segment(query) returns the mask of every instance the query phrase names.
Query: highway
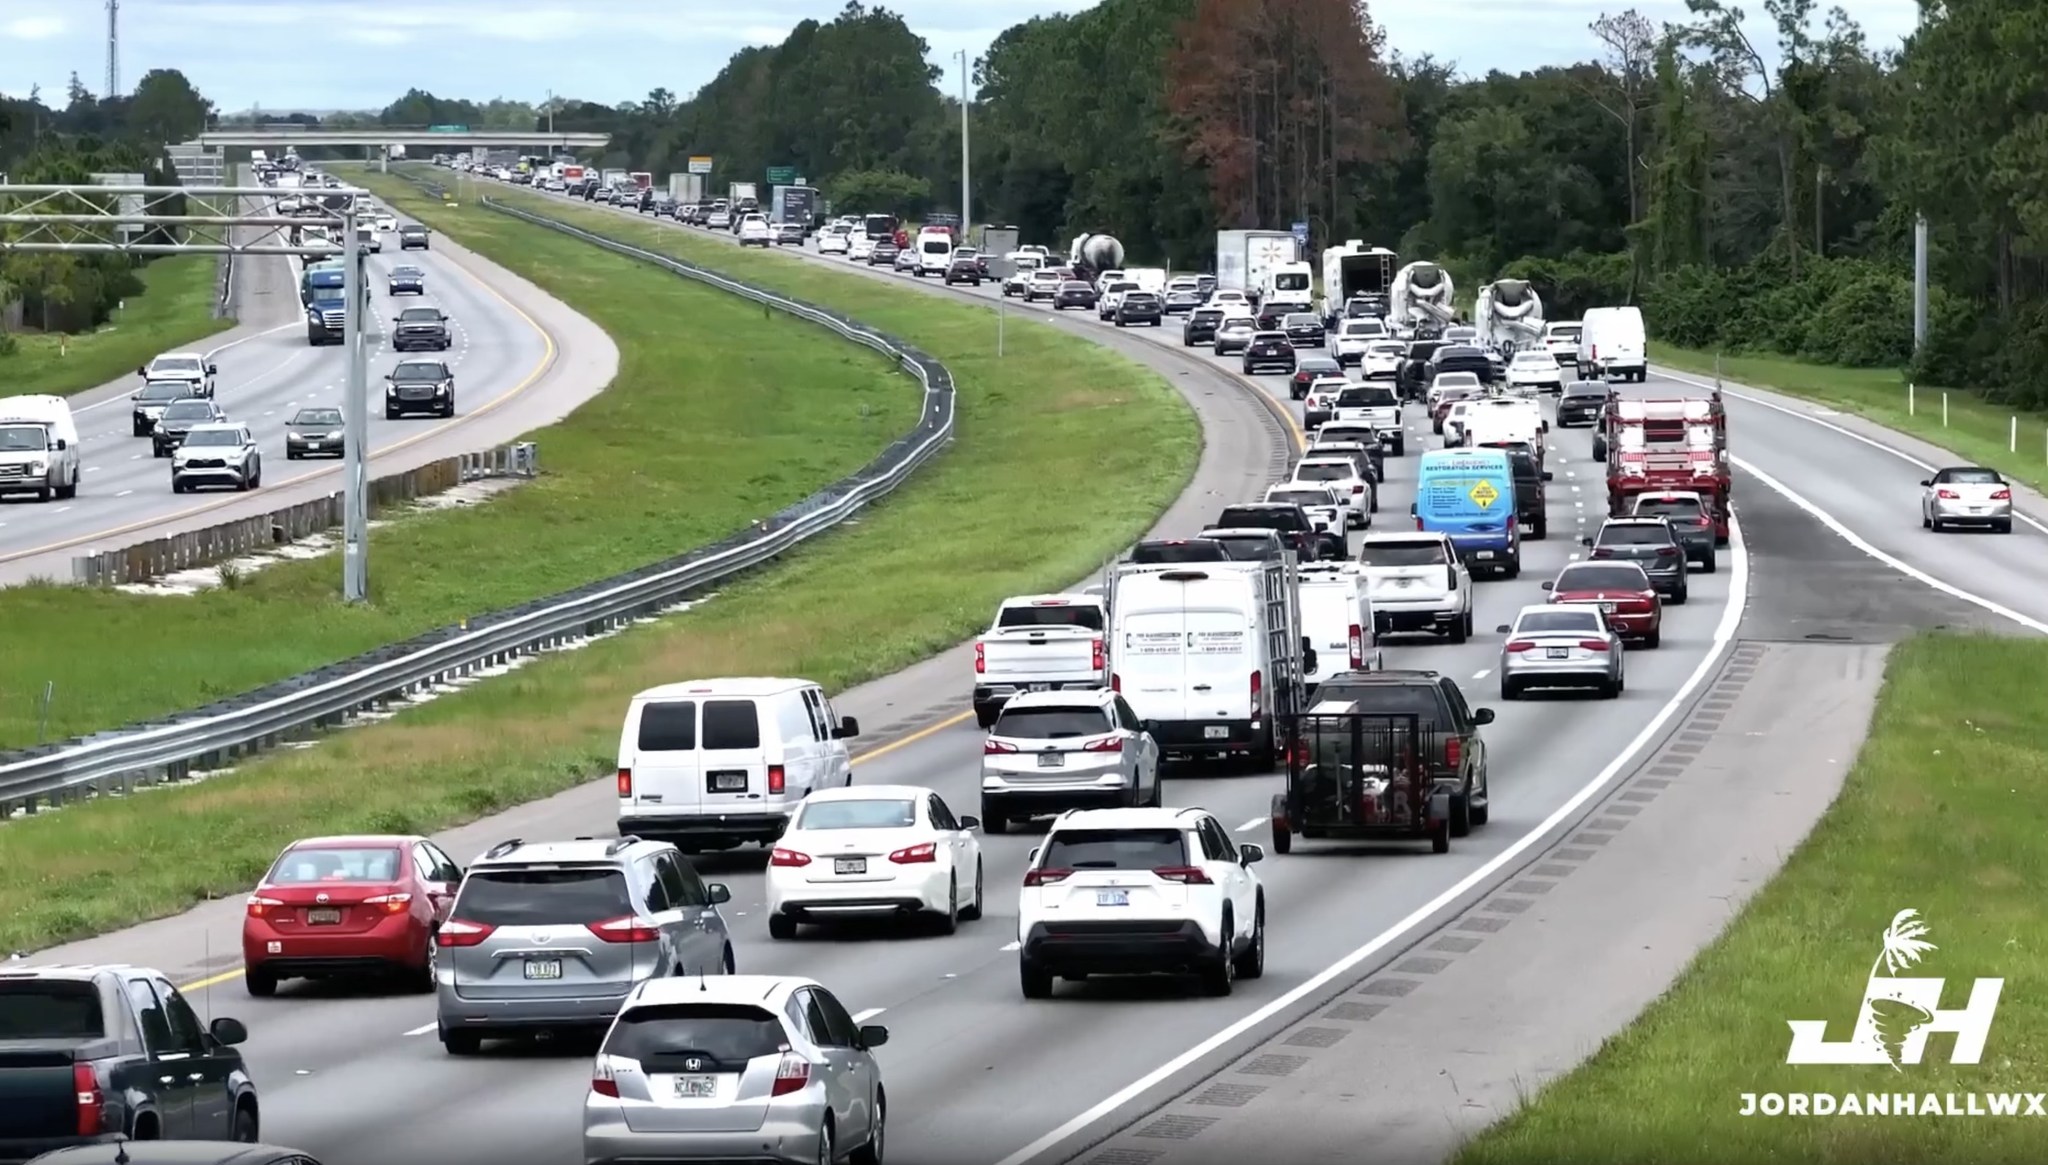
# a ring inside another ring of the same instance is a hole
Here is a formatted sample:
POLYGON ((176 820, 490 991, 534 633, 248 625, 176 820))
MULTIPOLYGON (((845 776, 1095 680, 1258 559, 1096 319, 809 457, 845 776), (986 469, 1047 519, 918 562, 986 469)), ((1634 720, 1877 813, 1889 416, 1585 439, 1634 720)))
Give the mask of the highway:
MULTIPOLYGON (((1820 626, 1839 605, 1838 580, 1807 568, 1870 560, 1830 538, 1823 522, 1748 479, 1736 487, 1743 528, 1714 576, 1694 575, 1690 604, 1668 610, 1663 648, 1630 653, 1628 692, 1616 702, 1551 697, 1503 704, 1496 698, 1497 624, 1543 596, 1539 584, 1579 553, 1572 534, 1597 522, 1604 487, 1584 430, 1552 432, 1551 540, 1526 544, 1522 578, 1479 585, 1478 640, 1461 646, 1390 638, 1387 665, 1442 670, 1500 719, 1487 729, 1494 800, 1493 821, 1440 857, 1406 848, 1377 852, 1320 844, 1260 866, 1270 900, 1267 975, 1218 1000, 1151 981, 1064 985, 1055 1000, 1025 1003, 1016 980, 1014 890, 1032 836, 985 837, 989 915, 945 939, 878 931, 771 943, 763 921, 759 854, 700 860, 705 877, 730 884, 739 969, 809 975, 829 984, 864 1018, 890 1026, 893 1040, 879 1053, 889 1091, 892 1159, 907 1165, 992 1165, 1016 1154, 1236 1022, 1291 1007, 1299 989, 1376 941, 1394 958, 1420 915, 1448 912, 1510 877, 1532 845, 1577 821, 1596 789, 1652 746, 1748 619, 1772 627, 1820 626), (1750 563, 1751 528, 1771 552, 1750 563)), ((191 988, 203 1011, 247 1020, 251 1069, 263 1090, 266 1139, 301 1147, 333 1165, 368 1165, 398 1156, 457 1164, 578 1161, 579 1114, 589 1066, 587 1045, 493 1050, 476 1059, 451 1060, 434 1040, 432 999, 306 984, 264 1001, 245 997, 234 962, 241 906, 232 901, 44 954, 64 961, 126 961, 160 966, 191 988)), ((1299 422, 1276 378, 1258 381, 1259 399, 1222 363, 1180 350, 1176 328, 1135 336, 1072 315, 1053 325, 1139 356, 1181 388, 1202 418, 1208 443, 1194 484, 1158 525, 1159 535, 1191 534, 1223 504, 1251 498, 1283 466, 1299 422)), ((980 735, 963 714, 970 679, 964 651, 959 650, 834 699, 872 731, 857 779, 931 785, 959 812, 975 812, 980 735), (928 726, 900 735, 873 730, 897 721, 928 726)), ((609 832, 613 811, 609 779, 445 834, 442 840, 460 860, 505 837, 609 832)), ((1900 626, 1986 617, 1980 606, 1913 585, 1872 595, 1827 625, 1827 633, 1878 640, 1900 626)), ((1263 841, 1272 776, 1168 778, 1167 803, 1208 807, 1247 841, 1263 841)), ((1412 497, 1415 451, 1436 445, 1410 409, 1409 457, 1390 459, 1379 519, 1400 528, 1412 497)), ((1747 456, 1770 456, 1738 423, 1731 442, 1747 456)), ((1942 550, 1924 542, 1912 562, 1935 570, 1942 550)), ((1829 446, 1794 435, 1786 442, 1805 457, 1829 446)), ((1464 1031, 1454 1038, 1484 1044, 1485 1032, 1464 1031)))

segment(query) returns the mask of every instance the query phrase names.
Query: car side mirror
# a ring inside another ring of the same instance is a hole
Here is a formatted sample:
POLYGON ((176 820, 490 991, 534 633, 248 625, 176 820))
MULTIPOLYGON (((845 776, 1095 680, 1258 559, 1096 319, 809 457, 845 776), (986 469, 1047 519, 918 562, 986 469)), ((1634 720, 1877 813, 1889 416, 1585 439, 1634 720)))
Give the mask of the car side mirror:
POLYGON ((393 380, 395 373, 386 373, 383 378, 388 381, 393 380))
POLYGON ((1930 487, 1934 484, 1931 479, 1921 480, 1918 484, 1922 487, 1930 487))
POLYGON ((889 1038, 889 1032, 886 1026, 874 1024, 860 1026, 859 1034, 863 1048, 875 1048, 885 1045, 889 1038))
POLYGON ((1246 867, 1264 860, 1266 853, 1264 847, 1257 844, 1248 844, 1239 845, 1240 865, 1246 867))
POLYGON ((213 1020, 209 1026, 209 1032, 218 1043, 225 1046, 235 1046, 247 1041, 249 1034, 244 1024, 239 1020, 229 1017, 221 1017, 213 1020))
POLYGON ((1579 540, 1581 545, 1589 548, 1593 546, 1595 540, 1590 536, 1582 536, 1579 540))
POLYGON ((1497 625, 1496 633, 1503 634, 1509 634, 1512 629, 1510 625, 1506 624, 1497 625))
POLYGON ((1553 590, 1554 586, 1554 580, 1544 580, 1540 585, 1542 590, 1547 591, 1553 590))
POLYGON ((1543 470, 1541 474, 1541 480, 1545 482, 1550 482, 1554 480, 1554 471, 1543 470))
POLYGON ((859 736, 859 728, 858 721, 852 717, 843 717, 834 735, 834 739, 851 739, 859 736))
POLYGON ((205 373, 208 375, 218 375, 218 370, 217 365, 209 363, 205 367, 205 373))
POLYGON ((1043 846, 1034 846, 1029 851, 1027 855, 1027 866, 1034 865, 1039 858, 1043 846))
POLYGON ((59 451, 65 451, 68 447, 68 441, 63 438, 58 438, 55 443, 55 448, 59 451))
POLYGON ((1319 655, 1313 648, 1305 648, 1303 652, 1302 669, 1308 673, 1313 673, 1319 670, 1319 655))
POLYGON ((725 883, 711 883, 706 886, 708 900, 713 906, 729 902, 732 896, 730 889, 725 883))
POLYGON ((970 831, 981 829, 981 822, 979 818, 971 815, 960 817, 958 821, 959 828, 970 831))
POLYGON ((146 377, 147 373, 145 364, 137 367, 136 372, 137 375, 146 377))
POLYGON ((1411 516, 1417 516, 1418 512, 1417 505, 1412 502, 1409 511, 1411 516))
POLYGON ((1495 711, 1490 708, 1480 708, 1473 711, 1473 721, 1475 725, 1487 725, 1495 722, 1495 711))

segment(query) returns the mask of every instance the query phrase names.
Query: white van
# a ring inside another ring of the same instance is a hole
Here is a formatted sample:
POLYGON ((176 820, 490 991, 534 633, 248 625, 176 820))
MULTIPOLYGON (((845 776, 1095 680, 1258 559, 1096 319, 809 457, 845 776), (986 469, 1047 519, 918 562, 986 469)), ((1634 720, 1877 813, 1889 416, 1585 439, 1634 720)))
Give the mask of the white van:
POLYGON ((1517 398, 1483 398, 1470 403, 1461 426, 1464 446, 1478 446, 1517 442, 1527 443, 1541 465, 1547 453, 1545 436, 1550 424, 1541 414, 1539 402, 1517 398))
POLYGON ((922 230, 916 238, 917 265, 913 270, 918 277, 929 275, 944 276, 950 264, 955 247, 955 237, 947 231, 922 230))
POLYGON ((1168 271, 1163 268, 1127 268, 1123 274, 1123 278, 1138 285, 1138 289, 1162 296, 1166 293, 1168 282, 1168 271))
POLYGON ((1615 376, 1640 383, 1646 379, 1645 329, 1640 309, 1634 306, 1589 308, 1582 319, 1577 349, 1577 370, 1580 378, 1599 379, 1615 376))
POLYGON ((674 842, 685 851, 722 850, 750 841, 768 845, 781 835, 789 817, 810 791, 851 784, 849 740, 859 734, 856 720, 837 717, 821 688, 811 681, 785 678, 721 678, 666 685, 641 692, 631 700, 619 743, 617 781, 619 834, 674 842))
POLYGON ((34 491, 39 501, 74 498, 77 491, 82 466, 79 438, 68 400, 56 395, 23 395, 0 398, 0 494, 34 491))
POLYGON ((1299 567, 1302 632, 1316 652, 1315 666, 1304 674, 1310 690, 1331 676, 1346 671, 1377 670, 1384 665, 1378 646, 1368 581, 1360 565, 1354 562, 1311 563, 1299 567))

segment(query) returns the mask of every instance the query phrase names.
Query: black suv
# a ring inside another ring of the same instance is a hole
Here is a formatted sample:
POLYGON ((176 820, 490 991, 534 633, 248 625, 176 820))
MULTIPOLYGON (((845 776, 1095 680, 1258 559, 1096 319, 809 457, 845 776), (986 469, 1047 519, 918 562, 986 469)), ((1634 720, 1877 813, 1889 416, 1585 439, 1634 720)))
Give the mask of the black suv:
POLYGON ((399 239, 401 251, 416 249, 430 250, 428 229, 424 225, 416 224, 405 224, 399 228, 399 239))
POLYGON ((1454 679, 1432 670, 1392 670, 1341 672, 1326 679, 1315 689, 1317 702, 1336 701, 1352 704, 1358 713, 1370 715, 1416 715, 1422 732, 1433 742, 1432 775, 1439 788, 1451 798, 1450 831, 1453 837, 1468 836, 1473 827, 1486 825, 1491 813, 1487 747, 1479 729, 1495 720, 1492 708, 1471 709, 1454 679))
POLYGON ((438 308, 429 306, 408 307, 399 312, 394 322, 390 343, 393 352, 423 351, 446 351, 453 345, 449 318, 438 308))
POLYGON ((1608 518, 1597 535, 1581 538, 1582 544, 1590 549, 1588 559, 1629 561, 1641 566, 1650 579, 1653 589, 1674 605, 1683 605, 1687 600, 1687 555, 1670 522, 1661 517, 1608 518))
POLYGON ((452 371, 441 361, 414 361, 402 361, 387 377, 385 415, 387 419, 396 419, 408 413, 422 413, 451 418, 455 412, 455 389, 452 371))
POLYGON ((943 277, 944 284, 966 283, 978 287, 982 281, 981 269, 975 257, 971 255, 962 256, 956 253, 949 263, 943 277))
POLYGON ((158 458, 169 457, 181 445, 195 426, 228 420, 225 412, 211 400, 190 397, 169 403, 158 420, 152 437, 153 455, 158 458))
POLYGON ((1148 539, 1136 544, 1126 563, 1141 565, 1165 565, 1191 563, 1229 561, 1233 559, 1230 548, 1220 541, 1205 537, 1187 539, 1148 539))
POLYGON ((1555 423, 1560 428, 1574 427, 1582 422, 1590 426, 1596 423, 1601 409, 1609 396, 1609 387, 1605 381, 1582 380, 1566 383, 1557 401, 1555 423))
POLYGON ((1214 521, 1211 528, 1226 529, 1262 528, 1276 531, 1302 562, 1318 560, 1334 539, 1337 558, 1344 555, 1342 531, 1333 535, 1319 530, 1300 505, 1289 503, 1247 503, 1227 506, 1214 521))
POLYGON ((1507 455, 1515 488, 1516 520, 1530 528, 1530 540, 1547 539, 1547 498, 1545 483, 1554 479, 1551 471, 1541 468, 1530 446, 1524 442, 1490 443, 1480 447, 1497 448, 1507 455))
POLYGON ((1278 531, 1261 527, 1243 527, 1211 526, 1200 532, 1199 539, 1221 545, 1231 561, 1284 561, 1289 551, 1289 544, 1278 531))
POLYGON ((1098 295, 1093 286, 1081 280, 1070 280, 1061 284, 1054 298, 1054 311, 1092 308, 1097 304, 1098 295))
POLYGON ((1163 326, 1164 311, 1161 299, 1157 294, 1144 291, 1129 291, 1122 296, 1114 316, 1116 326, 1123 327, 1134 324, 1148 324, 1155 327, 1163 326))
POLYGON ((1459 344, 1447 344, 1436 351, 1429 361, 1428 374, 1423 383, 1425 387, 1441 374, 1448 372, 1470 372, 1476 374, 1483 383, 1490 383, 1498 379, 1500 369, 1483 348, 1459 344))
POLYGON ((1302 312, 1289 314, 1281 319, 1281 329, 1296 348, 1321 348, 1325 346, 1327 332, 1323 320, 1311 313, 1302 312))
POLYGON ((1717 544, 1715 522, 1712 504, 1700 494, 1690 491, 1663 491, 1636 495, 1630 517, 1662 518, 1671 524, 1681 547, 1690 561, 1700 564, 1702 573, 1713 574, 1717 569, 1717 544))
POLYGON ((1213 344, 1218 327, 1224 315, 1223 309, 1214 307, 1199 307, 1190 312, 1183 325, 1183 345, 1191 347, 1197 344, 1213 344))
POLYGON ((1257 312, 1257 323, 1260 330, 1285 331, 1285 320, 1288 315, 1309 313, 1311 309, 1309 304, 1278 299, 1274 299, 1262 303, 1257 312))
POLYGON ((1418 340, 1410 343, 1407 353, 1396 374, 1396 388, 1403 400, 1418 400, 1424 397, 1431 382, 1430 360, 1438 350, 1444 346, 1440 340, 1418 340))
POLYGON ((1261 332, 1254 335, 1245 348, 1242 359, 1242 372, 1249 375, 1262 371, 1279 371, 1292 374, 1297 366, 1294 345, 1283 332, 1261 332))

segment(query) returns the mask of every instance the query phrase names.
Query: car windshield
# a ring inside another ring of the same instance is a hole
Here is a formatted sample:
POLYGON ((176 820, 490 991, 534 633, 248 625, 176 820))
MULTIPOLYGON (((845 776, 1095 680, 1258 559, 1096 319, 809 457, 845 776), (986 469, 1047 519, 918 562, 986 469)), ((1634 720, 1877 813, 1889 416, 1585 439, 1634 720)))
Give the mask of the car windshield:
POLYGON ((1039 865, 1045 869, 1095 869, 1150 870, 1184 866, 1188 859, 1183 833, 1174 827, 1148 829, 1100 830, 1075 829, 1055 830, 1046 843, 1039 865))
POLYGON ((1981 484, 1994 485, 2003 483, 2001 476, 1993 470, 1978 468, 1956 468, 1945 470, 1940 476, 1940 483, 1981 484))
POLYGON ((1647 577, 1639 565, 1618 564, 1584 564, 1567 567, 1553 584, 1553 592, 1594 591, 1637 591, 1650 589, 1647 577))
POLYGON ((284 886, 339 882, 389 882, 399 879, 401 855, 396 846, 334 847, 293 848, 280 857, 264 880, 267 885, 284 886))
POLYGON ((441 317, 437 308, 408 308, 401 311, 398 318, 402 322, 439 322, 441 317))
POLYGON ((446 377, 446 371, 441 364, 429 362, 407 362, 399 364, 394 370, 393 379, 407 381, 440 380, 446 377))
POLYGON ((241 444, 239 431, 231 429, 201 429, 193 432, 187 439, 187 446, 220 446, 233 447, 241 444))
POLYGON ((344 423, 341 410, 332 408, 307 408, 299 411, 292 419, 291 424, 306 426, 337 426, 344 423))
POLYGON ((1628 524, 1610 524, 1602 528, 1596 543, 1603 546, 1643 546, 1664 544, 1672 541, 1669 527, 1661 523, 1632 523, 1628 524))
POLYGON ((191 390, 190 382, 178 381, 148 381, 137 395, 136 399, 144 401, 172 401, 187 395, 191 390))
POLYGON ((1327 489, 1311 489, 1275 489, 1268 492, 1267 500, 1305 506, 1329 506, 1334 504, 1334 498, 1327 489))
POLYGON ((1228 548, 1216 540, 1204 538, 1185 540, 1140 543, 1134 550, 1129 560, 1133 564, 1174 564, 1224 561, 1229 559, 1228 548))
POLYGON ((463 886, 452 916, 471 922, 493 926, 579 926, 634 913, 625 874, 614 866, 588 867, 471 870, 463 886))
POLYGON ((1347 461, 1330 460, 1321 462, 1305 462, 1297 467, 1294 474, 1295 480, 1310 481, 1330 481, 1346 479, 1356 475, 1356 467, 1347 461))
POLYGON ((423 226, 415 225, 407 225, 401 228, 401 233, 411 235, 422 235, 426 234, 426 230, 423 226))
POLYGON ((179 401, 167 406, 164 416, 165 420, 190 420, 210 418, 212 414, 212 408, 204 402, 192 401, 179 401))
POLYGON ((401 266, 393 269, 393 276, 403 278, 407 277, 416 278, 423 276, 423 272, 421 268, 410 266, 401 266))
POLYGON ((1358 559, 1361 564, 1368 567, 1404 567, 1444 565, 1448 562, 1443 544, 1437 540, 1392 542, 1369 541, 1360 549, 1358 559))
POLYGON ((1065 708, 1051 707, 1022 708, 1006 707, 999 716, 992 732, 993 736, 1017 739, 1063 739, 1103 735, 1113 730, 1114 726, 1106 712, 1102 708, 1090 706, 1065 708))
POLYGON ((792 827, 805 830, 891 829, 913 827, 916 822, 916 805, 909 799, 807 800, 792 827))
POLYGON ((0 451, 16 452, 23 451, 40 451, 46 448, 47 442, 46 430, 42 426, 17 425, 13 426, 0 426, 0 451))
POLYGON ((1104 629, 1103 612, 1098 606, 1060 601, 1046 601, 1027 605, 1005 606, 997 618, 997 627, 1076 626, 1098 631, 1104 629))
POLYGON ((1603 629, 1598 616, 1590 611, 1574 611, 1566 609, 1532 612, 1522 615, 1514 626, 1515 634, 1578 633, 1597 633, 1603 629))
POLYGON ((0 1042, 90 1040, 104 1036, 103 1017, 97 990, 91 982, 68 979, 27 979, 0 982, 0 1042))

